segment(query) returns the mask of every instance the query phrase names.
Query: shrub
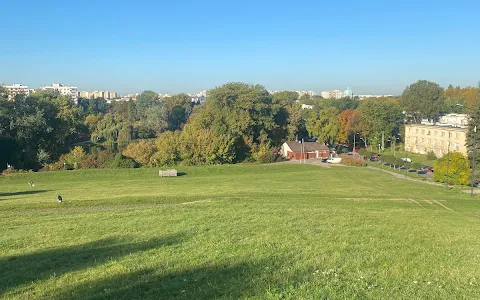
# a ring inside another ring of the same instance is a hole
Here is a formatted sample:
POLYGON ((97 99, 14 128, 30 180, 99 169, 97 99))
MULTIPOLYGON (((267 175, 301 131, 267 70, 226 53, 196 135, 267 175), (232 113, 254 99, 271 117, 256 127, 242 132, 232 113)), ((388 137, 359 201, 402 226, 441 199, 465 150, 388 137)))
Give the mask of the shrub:
POLYGON ((103 168, 109 165, 114 158, 115 156, 113 152, 109 150, 104 150, 99 152, 96 158, 97 162, 97 167, 99 168, 103 168))
POLYGON ((421 168, 421 164, 417 162, 412 162, 411 164, 411 168, 415 170, 419 170, 421 168))
POLYGON ((394 163, 396 166, 403 166, 405 164, 403 160, 399 158, 395 158, 394 163))
POLYGON ((79 163, 78 166, 82 169, 98 168, 98 163, 94 155, 87 155, 84 160, 79 163))
POLYGON ((433 151, 429 151, 427 154, 427 159, 430 160, 436 160, 437 158, 434 152, 433 151))
POLYGON ((8 168, 2 171, 1 175, 5 176, 16 173, 27 173, 30 171, 19 169, 14 169, 13 167, 9 167, 11 168, 8 168))
POLYGON ((362 148, 358 150, 358 154, 364 157, 365 157, 365 154, 367 150, 364 148, 362 148))
POLYGON ((366 165, 365 161, 359 158, 346 155, 340 155, 341 159, 342 157, 342 161, 341 163, 348 166, 364 166, 366 165))
POLYGON ((452 153, 443 155, 443 157, 436 161, 434 165, 434 169, 435 171, 433 177, 434 180, 440 182, 446 182, 447 174, 448 171, 448 178, 449 184, 453 184, 468 185, 470 181, 470 165, 468 159, 462 154, 458 152, 454 152, 452 153))
POLYGON ((128 144, 128 145, 122 154, 126 157, 130 158, 134 160, 138 163, 143 165, 147 165, 150 163, 152 155, 155 153, 155 146, 153 141, 149 140, 141 140, 128 144))
POLYGON ((405 162, 404 165, 405 168, 410 169, 411 167, 411 163, 407 162, 405 162))
POLYGON ((174 132, 168 131, 159 135, 155 141, 156 152, 152 155, 151 159, 151 163, 156 166, 174 165, 180 162, 180 132, 178 131, 174 132))
POLYGON ((110 162, 109 167, 112 168, 134 168, 137 166, 134 160, 130 159, 125 157, 119 153, 115 155, 114 159, 110 162))

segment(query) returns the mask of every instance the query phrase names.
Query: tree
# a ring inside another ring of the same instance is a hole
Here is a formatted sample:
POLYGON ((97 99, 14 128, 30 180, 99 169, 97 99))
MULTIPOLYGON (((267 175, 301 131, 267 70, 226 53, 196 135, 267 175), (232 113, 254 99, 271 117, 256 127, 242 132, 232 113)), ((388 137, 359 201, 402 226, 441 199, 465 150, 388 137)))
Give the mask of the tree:
POLYGON ((381 142, 382 133, 386 140, 390 136, 396 136, 399 131, 401 126, 403 123, 403 118, 402 111, 397 101, 393 99, 364 99, 359 108, 361 115, 359 126, 359 129, 365 138, 373 142, 377 143, 381 142))
POLYGON ((317 137, 321 141, 329 144, 333 144, 336 140, 340 129, 340 124, 339 117, 340 111, 336 108, 330 107, 319 111, 318 113, 312 112, 307 121, 307 130, 311 135, 317 137))
POLYGON ((426 118, 435 122, 438 120, 438 115, 444 106, 444 90, 436 83, 424 80, 420 80, 412 84, 405 89, 402 95, 401 100, 402 105, 408 115, 414 123, 420 123, 422 118, 426 118))
POLYGON ((166 131, 158 136, 155 141, 155 145, 156 151, 152 157, 154 166, 158 166, 173 165, 178 163, 181 159, 181 133, 178 131, 173 132, 171 131, 166 131))
POLYGON ((130 158, 134 160, 138 163, 143 165, 147 165, 153 163, 152 157, 156 151, 155 146, 153 141, 149 140, 140 140, 129 144, 122 153, 124 157, 130 158))
POLYGON ((293 91, 282 91, 274 94, 273 95, 273 100, 272 98, 273 103, 278 104, 282 106, 287 106, 292 104, 296 102, 295 101, 299 99, 299 95, 297 92, 293 91))
POLYGON ((145 91, 141 93, 141 94, 136 97, 136 107, 138 115, 141 117, 145 116, 148 109, 158 105, 160 101, 159 98, 158 94, 152 91, 145 91))
POLYGON ((189 116, 191 109, 192 104, 191 99, 192 98, 185 94, 179 94, 169 97, 165 98, 164 101, 166 106, 168 117, 168 129, 172 131, 181 129, 186 122, 189 116))
POLYGON ((354 134, 358 131, 361 119, 361 113, 357 110, 347 109, 342 112, 339 116, 340 128, 338 135, 338 141, 342 143, 348 143, 350 139, 349 137, 354 134))
MULTIPOLYGON (((473 159, 473 151, 474 147, 477 147, 475 156, 475 163, 477 167, 480 167, 480 149, 477 148, 480 147, 480 106, 475 106, 470 112, 470 117, 468 125, 468 129, 466 146, 467 146, 469 160, 473 159), (475 134, 475 128, 477 132, 475 134)), ((479 88, 477 92, 477 97, 480 103, 480 82, 479 84, 479 88)))
MULTIPOLYGON (((192 135, 195 131, 204 134, 206 138, 213 138, 209 135, 215 135, 225 137, 225 140, 221 139, 220 143, 225 143, 229 145, 228 147, 218 146, 222 149, 228 149, 228 151, 233 151, 236 155, 226 154, 229 158, 223 159, 228 162, 232 157, 236 160, 244 160, 249 156, 250 150, 249 145, 259 143, 261 135, 266 134, 268 138, 274 146, 280 145, 282 141, 281 137, 275 134, 279 126, 276 122, 275 117, 280 107, 272 104, 272 97, 264 87, 259 85, 250 85, 242 83, 228 83, 209 91, 209 99, 197 112, 192 115, 184 130, 188 127, 193 128, 192 135), (233 145, 229 144, 233 138, 233 145)), ((190 139, 191 142, 196 139, 190 139)))
POLYGON ((442 158, 438 159, 434 164, 434 170, 433 179, 438 182, 446 182, 447 178, 447 171, 448 173, 448 180, 449 184, 464 185, 468 185, 470 181, 470 167, 469 160, 462 154, 458 152, 453 152, 448 154, 444 154, 442 158))

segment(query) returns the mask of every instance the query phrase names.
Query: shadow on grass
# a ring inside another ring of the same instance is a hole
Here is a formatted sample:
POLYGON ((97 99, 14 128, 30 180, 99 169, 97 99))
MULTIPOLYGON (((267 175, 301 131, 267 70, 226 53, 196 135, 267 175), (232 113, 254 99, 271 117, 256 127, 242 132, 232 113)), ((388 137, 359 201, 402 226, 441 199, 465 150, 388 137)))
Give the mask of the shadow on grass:
MULTIPOLYGON (((21 195, 28 195, 42 193, 50 191, 48 190, 27 190, 29 191, 11 192, 0 192, 0 197, 18 196, 21 195)), ((1 200, 9 200, 7 199, 0 199, 1 200)))
POLYGON ((43 280, 55 276, 59 276, 69 272, 96 266, 132 253, 145 251, 175 244, 181 243, 184 239, 184 235, 174 235, 165 237, 152 239, 138 242, 127 242, 127 238, 108 238, 85 244, 71 246, 64 248, 58 248, 45 251, 28 254, 21 256, 13 256, 0 259, 0 294, 23 284, 38 280, 43 280))
POLYGON ((283 289, 288 286, 293 286, 304 278, 285 275, 275 276, 275 269, 271 267, 279 261, 265 260, 232 263, 227 261, 219 265, 211 265, 175 272, 168 273, 162 272, 162 268, 149 268, 125 274, 116 275, 102 280, 92 281, 81 284, 67 290, 60 290, 55 294, 54 299, 163 299, 235 299, 264 296, 267 289, 283 289))

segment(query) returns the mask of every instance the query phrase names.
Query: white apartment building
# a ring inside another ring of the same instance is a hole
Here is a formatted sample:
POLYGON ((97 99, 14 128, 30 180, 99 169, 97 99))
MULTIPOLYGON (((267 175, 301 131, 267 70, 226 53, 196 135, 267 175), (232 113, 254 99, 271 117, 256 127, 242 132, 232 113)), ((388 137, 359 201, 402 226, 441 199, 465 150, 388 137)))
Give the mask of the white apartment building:
POLYGON ((53 84, 49 86, 45 86, 41 87, 41 90, 52 91, 58 92, 61 95, 70 97, 73 102, 77 104, 78 98, 78 88, 73 86, 66 86, 62 83, 53 83, 53 84))
POLYGON ((344 97, 345 97, 345 95, 342 91, 338 90, 334 90, 332 91, 325 91, 321 93, 322 98, 329 99, 340 99, 344 97))
POLYGON ((30 94, 33 90, 29 90, 28 86, 21 84, 14 84, 10 86, 5 86, 6 90, 7 90, 8 100, 10 101, 14 100, 15 96, 21 94, 26 95, 24 96, 29 96, 30 94))

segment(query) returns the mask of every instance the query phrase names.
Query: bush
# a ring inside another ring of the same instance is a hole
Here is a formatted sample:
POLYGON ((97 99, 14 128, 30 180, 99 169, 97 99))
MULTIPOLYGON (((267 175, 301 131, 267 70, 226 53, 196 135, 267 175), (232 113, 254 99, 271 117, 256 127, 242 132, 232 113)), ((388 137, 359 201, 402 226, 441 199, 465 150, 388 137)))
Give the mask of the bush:
POLYGON ((137 165, 134 160, 127 158, 126 158, 119 153, 115 155, 114 159, 110 162, 109 167, 112 168, 133 168, 137 167, 137 165))
POLYGON ((434 152, 433 151, 429 151, 427 154, 427 159, 430 160, 436 160, 437 158, 434 152))
POLYGON ((346 155, 340 155, 341 159, 342 157, 342 162, 340 162, 344 165, 351 166, 364 166, 366 165, 365 161, 359 158, 346 155))
POLYGON ((411 163, 407 162, 405 162, 404 165, 405 168, 410 169, 411 167, 411 163))
POLYGON ((411 164, 411 168, 415 170, 417 170, 421 169, 421 164, 417 162, 412 162, 411 164))
POLYGON ((468 159, 462 154, 458 152, 454 152, 452 153, 443 155, 443 157, 436 161, 434 165, 434 169, 433 180, 440 182, 446 182, 447 174, 448 170, 448 178, 449 184, 466 185, 470 184, 470 165, 468 159))
POLYGON ((146 165, 150 164, 152 155, 155 153, 156 149, 153 141, 149 140, 140 140, 129 144, 123 152, 122 154, 126 157, 130 158, 134 160, 139 164, 146 165))
POLYGON ((398 158, 395 158, 394 163, 396 166, 403 166, 405 163, 402 159, 398 158))
POLYGON ((4 176, 5 176, 16 173, 27 173, 30 171, 19 169, 14 169, 13 167, 9 167, 11 168, 8 168, 2 171, 1 175, 4 176))

